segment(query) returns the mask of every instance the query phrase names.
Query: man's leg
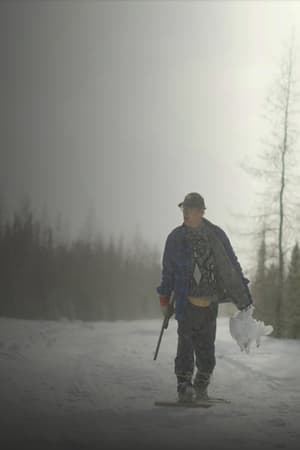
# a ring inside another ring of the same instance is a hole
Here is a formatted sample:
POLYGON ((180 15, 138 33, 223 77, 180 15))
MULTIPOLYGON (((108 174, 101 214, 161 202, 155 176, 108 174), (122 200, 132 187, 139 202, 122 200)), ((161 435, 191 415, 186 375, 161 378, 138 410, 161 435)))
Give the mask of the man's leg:
POLYGON ((177 352, 175 360, 175 372, 177 379, 177 387, 178 397, 180 401, 191 401, 193 397, 192 377, 194 370, 194 354, 190 318, 188 314, 187 317, 183 320, 178 321, 178 325, 177 332, 178 335, 177 352))
POLYGON ((194 386, 197 398, 207 398, 207 388, 209 384, 211 376, 216 365, 215 354, 216 321, 218 310, 218 303, 213 303, 207 307, 195 307, 194 313, 193 330, 192 335, 193 345, 196 356, 196 362, 197 372, 194 381, 194 386))

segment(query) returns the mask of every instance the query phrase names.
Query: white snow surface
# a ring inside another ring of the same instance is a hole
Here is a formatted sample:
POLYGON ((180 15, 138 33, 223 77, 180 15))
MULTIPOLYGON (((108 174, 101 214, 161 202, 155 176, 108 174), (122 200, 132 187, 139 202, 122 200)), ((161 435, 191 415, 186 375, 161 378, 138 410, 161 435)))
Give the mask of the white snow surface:
POLYGON ((174 373, 174 362, 177 340, 177 323, 173 318, 164 334, 158 359, 152 360, 161 325, 161 320, 101 322, 38 321, 0 318, 0 396, 1 406, 0 437, 1 449, 103 449, 256 449, 300 449, 300 342, 286 339, 280 340, 267 336, 262 337, 260 348, 252 347, 249 355, 241 351, 229 332, 229 318, 218 318, 216 346, 216 366, 209 390, 210 395, 230 399, 231 405, 215 405, 208 409, 164 408, 154 406, 154 400, 176 400, 176 381, 174 373))

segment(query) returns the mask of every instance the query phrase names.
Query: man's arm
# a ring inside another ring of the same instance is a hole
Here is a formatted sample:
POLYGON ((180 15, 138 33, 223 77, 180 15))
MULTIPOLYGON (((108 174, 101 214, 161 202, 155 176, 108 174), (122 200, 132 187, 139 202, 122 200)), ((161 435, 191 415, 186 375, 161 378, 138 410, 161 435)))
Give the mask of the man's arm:
POLYGON ((227 253, 238 272, 243 280, 243 281, 246 286, 249 282, 249 279, 244 276, 243 271, 229 239, 227 235, 223 230, 219 229, 219 233, 221 233, 221 237, 227 253))
POLYGON ((162 262, 162 271, 161 284, 156 288, 157 292, 160 296, 160 302, 162 306, 168 305, 172 292, 174 288, 174 274, 172 258, 173 256, 173 241, 169 234, 167 238, 165 245, 162 262))
POLYGON ((250 282, 249 279, 244 276, 243 271, 229 239, 226 233, 220 227, 218 230, 221 235, 221 238, 223 242, 224 246, 229 257, 235 267, 237 271, 240 275, 244 285, 245 285, 248 294, 249 300, 249 304, 253 304, 253 300, 248 286, 249 282, 250 282))

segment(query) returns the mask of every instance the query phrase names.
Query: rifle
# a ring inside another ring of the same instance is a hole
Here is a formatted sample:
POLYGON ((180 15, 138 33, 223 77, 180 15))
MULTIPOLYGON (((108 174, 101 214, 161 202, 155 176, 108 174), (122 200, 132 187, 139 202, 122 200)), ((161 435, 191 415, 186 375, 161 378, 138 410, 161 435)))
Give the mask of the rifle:
POLYGON ((174 312, 174 297, 173 297, 168 306, 165 316, 164 316, 162 325, 158 341, 153 359, 156 361, 159 350, 161 342, 162 337, 164 332, 164 330, 168 328, 169 321, 174 312))

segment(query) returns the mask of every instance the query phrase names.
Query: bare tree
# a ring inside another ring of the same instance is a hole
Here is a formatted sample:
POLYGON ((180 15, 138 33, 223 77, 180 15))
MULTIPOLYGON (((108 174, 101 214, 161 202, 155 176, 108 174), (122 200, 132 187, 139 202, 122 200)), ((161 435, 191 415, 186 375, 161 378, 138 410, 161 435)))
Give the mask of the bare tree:
POLYGON ((296 53, 294 31, 286 48, 279 69, 279 73, 272 89, 266 99, 265 112, 264 117, 267 121, 266 134, 267 138, 261 140, 262 149, 257 156, 263 163, 257 168, 244 163, 240 165, 248 173, 261 181, 262 190, 258 194, 261 198, 254 216, 261 230, 261 222, 265 223, 264 230, 268 252, 266 258, 278 267, 277 274, 277 285, 279 290, 274 300, 274 335, 280 337, 282 333, 281 324, 285 270, 285 257, 291 250, 290 240, 299 230, 299 220, 297 220, 297 208, 299 208, 300 201, 295 192, 295 186, 300 180, 296 172, 297 168, 297 162, 295 150, 295 145, 299 134, 295 119, 299 112, 297 108, 299 104, 299 92, 297 92, 296 61, 296 53))

